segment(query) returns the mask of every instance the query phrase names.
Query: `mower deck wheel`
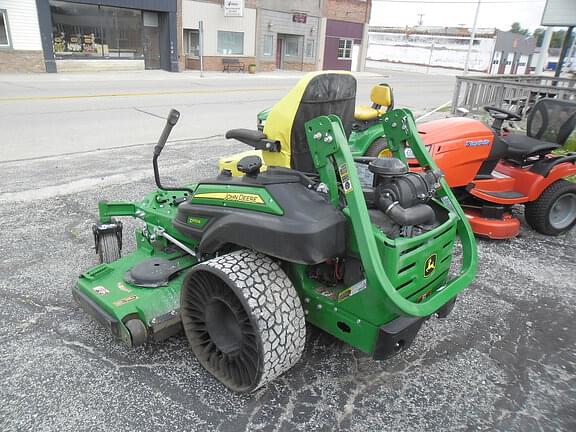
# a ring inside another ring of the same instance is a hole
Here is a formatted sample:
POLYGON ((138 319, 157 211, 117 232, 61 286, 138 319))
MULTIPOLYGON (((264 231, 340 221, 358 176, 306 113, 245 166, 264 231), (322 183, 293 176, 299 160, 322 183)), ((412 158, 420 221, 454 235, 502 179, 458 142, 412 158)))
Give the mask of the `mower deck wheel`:
POLYGON ((98 249, 99 259, 100 263, 110 263, 117 260, 121 257, 120 247, 118 243, 118 236, 114 233, 106 233, 101 235, 98 239, 98 249))
POLYGON ((568 230, 576 224, 576 184, 562 179, 555 182, 545 189, 538 199, 525 205, 525 213, 526 221, 537 231, 545 235, 556 236, 568 230))
POLYGON ((142 345, 146 342, 147 336, 147 329, 145 324, 141 320, 137 319, 131 319, 124 323, 130 334, 133 349, 134 348, 142 345))
POLYGON ((253 391, 264 385, 292 367, 301 357, 305 342, 305 321, 302 306, 293 284, 276 262, 262 254, 247 250, 240 250, 198 264, 188 273, 182 287, 181 306, 182 323, 193 352, 202 366, 231 390, 239 392, 253 391))

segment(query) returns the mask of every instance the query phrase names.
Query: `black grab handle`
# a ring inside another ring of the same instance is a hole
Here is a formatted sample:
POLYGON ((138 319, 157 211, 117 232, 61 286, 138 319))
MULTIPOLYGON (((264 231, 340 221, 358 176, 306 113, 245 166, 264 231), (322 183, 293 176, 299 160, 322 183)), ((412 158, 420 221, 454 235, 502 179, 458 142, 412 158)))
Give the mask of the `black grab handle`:
POLYGON ((166 124, 158 141, 154 149, 154 155, 157 156, 160 154, 164 147, 170 134, 173 127, 178 122, 180 115, 179 111, 175 110, 176 109, 171 109, 167 118, 166 124))

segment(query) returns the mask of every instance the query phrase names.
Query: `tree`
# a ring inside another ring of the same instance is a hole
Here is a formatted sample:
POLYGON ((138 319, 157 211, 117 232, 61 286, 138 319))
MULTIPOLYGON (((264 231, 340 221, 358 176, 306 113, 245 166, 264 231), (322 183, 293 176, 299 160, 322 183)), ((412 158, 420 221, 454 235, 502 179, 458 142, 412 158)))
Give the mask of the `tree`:
POLYGON ((528 29, 525 29, 521 28, 521 26, 519 22, 515 22, 511 25, 511 29, 509 31, 520 34, 526 36, 528 36, 530 33, 528 29))
MULTIPOLYGON (((553 32, 551 39, 549 48, 561 48, 565 34, 565 30, 561 30, 553 32)), ((544 28, 538 28, 534 31, 533 35, 537 40, 537 47, 541 47, 546 29, 544 28)))
POLYGON ((534 31, 533 35, 536 39, 536 46, 541 48, 543 40, 545 31, 545 28, 538 28, 534 31))

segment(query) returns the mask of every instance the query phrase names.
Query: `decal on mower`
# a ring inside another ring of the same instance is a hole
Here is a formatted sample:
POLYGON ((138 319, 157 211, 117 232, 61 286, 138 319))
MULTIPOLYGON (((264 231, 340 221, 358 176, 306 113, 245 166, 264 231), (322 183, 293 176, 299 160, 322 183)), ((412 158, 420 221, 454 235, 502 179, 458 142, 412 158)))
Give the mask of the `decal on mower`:
POLYGON ((216 199, 228 201, 233 201, 238 202, 260 204, 264 204, 264 202, 260 195, 251 193, 245 193, 223 192, 214 192, 210 193, 205 193, 195 194, 193 198, 212 199, 216 199))
POLYGON ((488 145, 490 144, 490 140, 486 139, 481 139, 483 140, 479 140, 471 141, 473 140, 467 141, 466 140, 465 146, 468 147, 475 147, 488 145))
POLYGON ((351 193, 353 189, 350 180, 347 164, 343 164, 338 167, 344 191, 346 194, 351 193))
POLYGON ((118 282, 117 286, 119 290, 126 292, 131 292, 131 290, 126 287, 123 282, 118 282))
POLYGON ((189 216, 187 220, 187 223, 194 226, 198 228, 202 228, 207 222, 208 218, 197 216, 189 216))
POLYGON ((109 293, 109 290, 106 288, 102 286, 95 286, 93 289, 97 294, 103 296, 109 293))
POLYGON ((134 295, 130 295, 132 296, 129 296, 113 302, 113 305, 117 307, 123 306, 124 305, 130 302, 138 299, 138 296, 134 295))
POLYGON ((362 291, 367 288, 367 284, 366 279, 363 280, 346 289, 342 291, 338 294, 338 302, 340 302, 362 291))
POLYGON ((426 259, 424 266, 424 277, 428 277, 435 271, 437 262, 437 256, 438 255, 434 254, 432 255, 426 259))

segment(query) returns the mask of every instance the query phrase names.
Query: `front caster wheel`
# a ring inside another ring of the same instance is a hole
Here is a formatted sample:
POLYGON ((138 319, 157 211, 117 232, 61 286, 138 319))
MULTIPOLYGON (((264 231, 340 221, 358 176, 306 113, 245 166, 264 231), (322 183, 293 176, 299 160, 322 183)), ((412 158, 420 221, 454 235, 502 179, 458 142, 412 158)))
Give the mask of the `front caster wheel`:
POLYGON ((202 366, 231 390, 239 392, 249 392, 257 389, 291 368, 301 357, 305 342, 305 322, 302 307, 294 286, 279 266, 267 256, 248 250, 241 250, 206 261, 194 267, 183 282, 181 302, 181 314, 183 326, 193 352, 202 366))
POLYGON ((120 258, 121 256, 120 248, 117 236, 113 233, 107 233, 102 235, 98 238, 98 242, 97 246, 99 258, 99 263, 110 263, 120 258))
POLYGON ((147 329, 145 324, 141 320, 137 319, 131 319, 124 323, 125 326, 128 330, 130 335, 132 348, 134 348, 142 345, 146 342, 147 336, 147 329))
POLYGON ((565 180, 558 180, 544 190, 538 199, 525 205, 525 213, 526 221, 537 231, 546 235, 555 236, 567 231, 576 224, 576 184, 565 180))

